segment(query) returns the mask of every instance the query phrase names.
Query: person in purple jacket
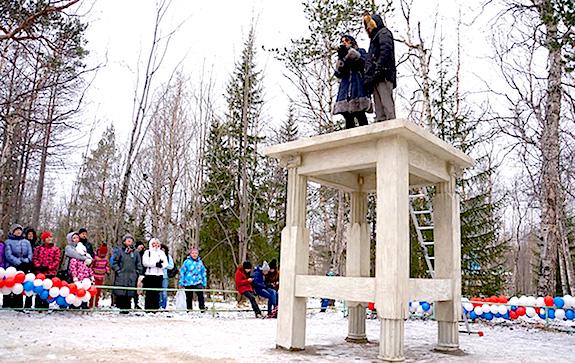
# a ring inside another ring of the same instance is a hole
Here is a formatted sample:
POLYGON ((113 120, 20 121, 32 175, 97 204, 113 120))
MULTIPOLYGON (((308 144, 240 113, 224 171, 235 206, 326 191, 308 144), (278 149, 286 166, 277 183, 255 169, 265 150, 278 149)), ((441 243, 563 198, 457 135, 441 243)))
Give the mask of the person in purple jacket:
MULTIPOLYGON (((32 269, 32 247, 30 243, 23 234, 23 230, 22 226, 18 224, 14 224, 11 228, 8 238, 5 242, 5 252, 4 250, 5 261, 8 267, 12 266, 16 268, 16 270, 26 273, 30 272, 32 269)), ((6 307, 15 308, 23 308, 23 300, 22 295, 15 295, 12 293, 4 296, 4 301, 7 302, 6 307)))
POLYGON ((0 266, 1 268, 5 268, 6 267, 5 262, 4 254, 5 249, 5 245, 3 239, 4 232, 0 228, 0 266))

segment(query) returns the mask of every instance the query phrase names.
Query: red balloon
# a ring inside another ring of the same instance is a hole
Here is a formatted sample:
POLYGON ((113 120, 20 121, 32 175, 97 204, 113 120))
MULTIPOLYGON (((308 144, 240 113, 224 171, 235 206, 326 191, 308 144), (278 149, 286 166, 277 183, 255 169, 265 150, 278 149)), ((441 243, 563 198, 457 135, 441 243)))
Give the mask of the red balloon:
POLYGON ((507 297, 503 295, 500 295, 498 299, 499 303, 506 304, 508 301, 507 297))
POLYGON ((57 277, 54 277, 53 279, 52 277, 52 286, 54 287, 58 287, 59 289, 62 285, 62 281, 57 277))
POLYGON ((25 275, 24 272, 18 271, 14 278, 14 279, 16 283, 23 283, 25 279, 25 275))
POLYGON ((516 312, 518 315, 519 316, 524 316, 526 313, 526 308, 522 306, 519 306, 516 311, 516 312))
POLYGON ((68 282, 64 280, 62 280, 61 283, 61 287, 69 286, 68 282))
POLYGON ((74 283, 68 285, 70 292, 70 294, 72 294, 76 293, 77 289, 77 288, 76 284, 72 284, 74 283))
MULTIPOLYGON (((93 286, 89 288, 88 291, 89 292, 91 296, 95 296, 97 292, 97 290, 95 286, 93 286)), ((371 310, 372 310, 374 309, 369 309, 371 310)), ((367 307, 369 308, 369 306, 367 307)))
POLYGON ((546 306, 550 307, 554 305, 553 297, 549 296, 547 296, 544 298, 544 302, 546 306))
POLYGON ((509 316, 511 320, 516 320, 518 317, 518 315, 516 311, 511 310, 509 313, 509 316))
POLYGON ((541 308, 540 307, 536 307, 534 308, 536 312, 536 314, 540 314, 541 308))
POLYGON ((5 280, 4 279, 0 279, 0 288, 4 287, 5 285, 5 280))
POLYGON ((81 298, 85 296, 86 294, 86 290, 82 288, 79 288, 76 293, 77 296, 81 298))
POLYGON ((40 273, 36 275, 36 279, 45 280, 45 275, 41 273, 40 273))
POLYGON ((14 286, 15 282, 15 278, 13 277, 7 277, 5 281, 5 286, 9 288, 12 288, 14 286))

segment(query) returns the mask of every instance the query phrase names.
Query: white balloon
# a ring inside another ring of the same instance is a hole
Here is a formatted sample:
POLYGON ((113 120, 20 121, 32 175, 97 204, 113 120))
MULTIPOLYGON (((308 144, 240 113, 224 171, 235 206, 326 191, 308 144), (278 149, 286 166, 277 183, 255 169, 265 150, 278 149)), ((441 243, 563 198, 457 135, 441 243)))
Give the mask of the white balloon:
POLYGON ((507 306, 503 305, 499 305, 499 311, 498 311, 501 315, 505 315, 508 311, 508 310, 507 306))
POLYGON ((559 320, 563 320, 565 317, 565 310, 563 309, 556 309, 555 314, 555 318, 559 320))
POLYGON ((44 288, 49 290, 52 286, 53 284, 51 279, 45 279, 42 284, 42 285, 44 288))
POLYGON ((53 287, 49 289, 49 296, 56 298, 58 296, 59 296, 60 291, 59 291, 60 289, 56 287, 53 287))
POLYGON ((544 300, 544 298, 542 297, 537 297, 536 299, 535 306, 538 307, 543 307, 545 305, 544 300))
POLYGON ((470 311, 474 310, 473 304, 469 302, 466 302, 464 305, 465 310, 469 312, 470 311))
POLYGON ((76 299, 75 295, 71 294, 70 294, 66 296, 65 299, 66 302, 71 305, 72 304, 74 303, 76 299))
POLYGON ((65 287, 60 288, 59 294, 63 297, 67 297, 69 295, 70 291, 68 287, 67 286, 63 286, 65 287))
POLYGON ((25 280, 25 282, 30 281, 34 281, 35 279, 35 275, 32 273, 27 273, 29 274, 26 274, 24 282, 25 280))
POLYGON ((74 306, 79 307, 82 303, 82 299, 77 297, 75 297, 73 304, 74 306))
POLYGON ((499 312, 499 305, 495 304, 492 304, 490 308, 490 312, 493 314, 495 314, 499 312))
POLYGON ((509 304, 517 306, 519 303, 519 299, 515 296, 514 296, 509 299, 509 304))
POLYGON ((527 296, 523 295, 519 298, 519 305, 523 306, 527 304, 527 296))
POLYGON ((12 288, 12 292, 17 295, 21 294, 23 291, 23 285, 19 283, 15 283, 13 287, 12 288))
POLYGON ((43 281, 39 279, 35 279, 33 282, 34 286, 36 287, 41 286, 43 285, 43 281))
POLYGON ((489 304, 483 304, 481 308, 482 312, 485 313, 490 313, 491 311, 491 305, 489 304))
POLYGON ((2 267, 0 267, 0 279, 2 279, 6 274, 6 270, 2 267))
POLYGON ((82 301, 85 302, 89 302, 91 299, 91 294, 89 292, 85 292, 87 293, 82 297, 82 301))
POLYGON ((527 301, 526 305, 533 306, 535 306, 536 300, 537 299, 533 296, 529 296, 528 298, 527 296, 527 301))
POLYGON ((476 306, 473 310, 478 316, 483 314, 482 307, 480 306, 476 306))
POLYGON ((574 307, 574 298, 570 295, 565 295, 563 298, 565 303, 564 307, 566 308, 570 308, 574 307))
POLYGON ((7 295, 11 293, 12 291, 12 289, 8 287, 5 286, 0 289, 0 291, 1 291, 3 295, 7 295))
POLYGON ((418 305, 416 309, 416 313, 421 314, 425 313, 424 312, 424 311, 421 305, 418 305))
POLYGON ((17 271, 15 267, 11 266, 6 269, 6 273, 5 276, 8 277, 12 277, 16 275, 17 271))
POLYGON ((536 314, 536 311, 534 307, 527 307, 526 310, 526 315, 531 318, 532 316, 533 318, 536 314))
POLYGON ((90 279, 86 278, 82 280, 81 284, 83 289, 87 290, 91 287, 92 283, 90 279))

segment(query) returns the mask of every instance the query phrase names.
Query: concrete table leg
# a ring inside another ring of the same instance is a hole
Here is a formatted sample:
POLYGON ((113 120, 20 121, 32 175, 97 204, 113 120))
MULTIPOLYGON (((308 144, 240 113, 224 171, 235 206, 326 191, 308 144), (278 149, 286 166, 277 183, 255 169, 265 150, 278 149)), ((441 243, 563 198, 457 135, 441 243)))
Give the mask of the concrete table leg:
MULTIPOLYGON (((370 260, 370 245, 367 221, 367 193, 357 192, 351 192, 351 219, 352 227, 348 239, 346 259, 346 276, 350 277, 369 276, 370 260)), ((365 302, 348 301, 349 312, 348 321, 348 335, 345 341, 356 343, 367 343, 366 328, 366 307, 365 302)))
POLYGON ((301 350, 305 348, 306 308, 306 298, 295 297, 296 275, 308 273, 309 248, 309 231, 305 227, 307 187, 307 178, 297 174, 297 167, 288 167, 288 181, 286 226, 282 232, 281 241, 281 267, 278 314, 276 345, 280 348, 291 350, 301 350))
POLYGON ((435 315, 438 322, 438 343, 435 350, 446 351, 459 350, 459 343, 458 322, 461 315, 461 266, 460 257, 461 253, 460 238, 460 228, 459 199, 455 190, 455 176, 452 175, 450 182, 437 184, 436 195, 433 202, 434 218, 435 262, 435 274, 436 278, 452 279, 452 300, 436 302, 435 315))
POLYGON ((377 189, 377 234, 376 257, 376 308, 381 321, 381 331, 379 353, 378 358, 384 361, 404 361, 403 349, 404 333, 404 320, 407 316, 408 304, 409 258, 409 213, 408 208, 409 162, 407 141, 396 135, 378 143, 376 171, 377 189))

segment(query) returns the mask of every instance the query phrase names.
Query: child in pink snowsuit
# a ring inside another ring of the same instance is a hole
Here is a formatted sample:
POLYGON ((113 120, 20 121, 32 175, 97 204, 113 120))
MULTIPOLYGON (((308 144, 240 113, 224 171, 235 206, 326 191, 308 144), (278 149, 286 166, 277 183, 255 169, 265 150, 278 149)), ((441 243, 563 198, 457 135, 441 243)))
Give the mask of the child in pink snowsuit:
POLYGON ((86 278, 93 280, 93 271, 89 266, 92 262, 92 256, 89 255, 85 246, 79 241, 76 246, 76 252, 88 258, 85 260, 81 260, 74 258, 70 258, 69 268, 69 272, 74 282, 81 281, 86 278))

